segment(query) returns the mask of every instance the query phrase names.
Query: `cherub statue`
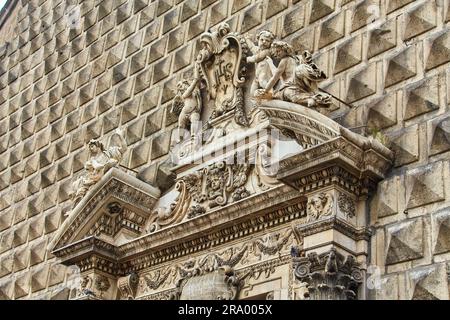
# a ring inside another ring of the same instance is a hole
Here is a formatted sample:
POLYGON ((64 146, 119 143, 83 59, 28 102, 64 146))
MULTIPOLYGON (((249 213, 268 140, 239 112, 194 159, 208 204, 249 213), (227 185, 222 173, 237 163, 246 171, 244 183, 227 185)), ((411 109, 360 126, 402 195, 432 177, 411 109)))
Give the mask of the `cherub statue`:
POLYGON ((326 75, 312 62, 311 55, 307 50, 300 56, 294 54, 294 50, 288 43, 281 41, 274 41, 271 46, 271 58, 278 61, 278 65, 274 70, 271 78, 264 89, 258 89, 255 95, 263 98, 268 97, 279 80, 281 83, 280 88, 273 92, 272 98, 287 101, 312 107, 329 107, 331 103, 331 96, 325 93, 317 92, 317 83, 327 78, 326 75))
POLYGON ((171 112, 178 115, 178 143, 184 137, 183 132, 190 124, 191 137, 195 136, 197 129, 196 125, 197 125, 200 119, 201 105, 202 105, 200 92, 198 85, 200 78, 200 66, 196 62, 194 70, 194 77, 193 81, 183 80, 177 83, 177 93, 172 104, 171 112))
POLYGON ((124 137, 124 133, 122 129, 117 129, 114 135, 111 137, 108 148, 106 149, 101 141, 93 139, 88 142, 89 154, 89 158, 85 164, 85 171, 72 185, 72 190, 71 197, 74 205, 83 198, 91 186, 98 182, 101 178, 109 169, 118 165, 127 148, 127 144, 124 137), (118 145, 113 145, 111 141, 115 134, 118 138, 118 145))
POLYGON ((255 63, 255 77, 252 84, 251 89, 251 95, 253 96, 258 89, 263 89, 267 87, 268 81, 272 78, 272 73, 273 63, 270 56, 272 51, 270 49, 275 37, 273 33, 269 31, 263 30, 257 36, 258 45, 255 45, 252 41, 247 38, 246 39, 247 44, 249 48, 253 55, 246 58, 247 63, 255 63))

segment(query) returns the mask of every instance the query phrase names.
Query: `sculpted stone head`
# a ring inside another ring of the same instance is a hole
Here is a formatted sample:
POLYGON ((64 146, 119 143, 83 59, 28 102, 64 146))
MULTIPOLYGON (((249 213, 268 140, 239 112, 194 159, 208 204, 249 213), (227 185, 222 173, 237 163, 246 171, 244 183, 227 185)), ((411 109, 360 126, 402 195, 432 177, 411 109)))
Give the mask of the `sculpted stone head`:
POLYGON ((265 30, 264 30, 260 32, 259 33, 256 38, 258 42, 258 47, 261 49, 268 49, 272 46, 271 45, 275 38, 274 34, 272 32, 265 30))
POLYGON ((105 150, 104 146, 102 142, 96 139, 91 139, 88 143, 88 147, 91 154, 96 154, 105 150))
POLYGON ((275 58, 276 59, 281 59, 287 56, 293 55, 294 51, 291 45, 283 41, 274 41, 271 46, 271 56, 275 58))

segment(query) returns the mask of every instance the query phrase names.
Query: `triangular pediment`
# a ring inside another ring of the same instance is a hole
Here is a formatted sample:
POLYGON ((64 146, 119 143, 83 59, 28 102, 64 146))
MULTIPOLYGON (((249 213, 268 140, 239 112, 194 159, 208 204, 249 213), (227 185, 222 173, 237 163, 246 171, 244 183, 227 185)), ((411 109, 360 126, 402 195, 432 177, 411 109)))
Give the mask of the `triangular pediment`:
POLYGON ((160 195, 160 190, 116 168, 112 168, 102 178, 71 211, 48 247, 51 251, 56 250, 88 237, 95 236, 109 243, 117 245, 123 239, 132 239, 138 237, 142 232, 145 224, 152 211, 153 207, 160 195))

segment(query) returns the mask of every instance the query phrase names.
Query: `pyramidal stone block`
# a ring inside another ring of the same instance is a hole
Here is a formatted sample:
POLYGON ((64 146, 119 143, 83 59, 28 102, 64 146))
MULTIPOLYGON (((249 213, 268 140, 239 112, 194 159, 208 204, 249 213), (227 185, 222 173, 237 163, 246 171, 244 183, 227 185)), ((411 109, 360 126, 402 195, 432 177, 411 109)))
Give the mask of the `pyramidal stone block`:
POLYGON ((133 169, 137 167, 141 166, 147 163, 150 151, 151 146, 150 141, 144 141, 137 146, 132 150, 130 162, 130 168, 133 169))
POLYGON ((129 125, 127 129, 127 136, 126 134, 128 144, 133 144, 141 140, 142 136, 144 123, 144 119, 138 119, 138 120, 129 125))
POLYGON ((39 216, 35 218, 31 220, 30 219, 29 230, 29 236, 28 240, 31 242, 33 240, 42 236, 43 228, 43 217, 39 216))
POLYGON ((155 7, 156 9, 155 3, 152 3, 144 9, 139 13, 139 29, 140 29, 147 25, 154 20, 155 16, 155 7))
POLYGON ((139 103, 138 99, 136 102, 134 99, 125 104, 122 108, 122 114, 121 118, 122 120, 122 124, 124 124, 128 122, 137 117, 137 116, 139 109, 139 103))
POLYGON ((49 278, 48 285, 51 286, 58 284, 64 281, 66 267, 60 264, 53 264, 50 268, 49 278))
MULTIPOLYGON (((213 26, 224 20, 227 16, 229 1, 219 1, 211 7, 210 12, 210 25, 213 26)), ((204 31, 206 20, 206 16, 203 12, 194 18, 190 20, 189 25, 188 34, 190 39, 204 31)))
POLYGON ((403 40, 407 40, 432 29, 436 27, 437 23, 437 10, 435 1, 426 1, 425 3, 419 6, 414 8, 410 11, 408 13, 406 17, 405 29, 404 33, 403 40))
POLYGON ((168 11, 173 5, 173 0, 158 0, 157 3, 156 15, 159 16, 164 13, 168 11))
POLYGON ((369 59, 377 55, 395 47, 396 45, 396 19, 391 19, 386 22, 379 27, 374 29, 369 33, 369 38, 368 51, 367 53, 369 59))
POLYGON ((32 273, 30 281, 31 291, 34 292, 40 291, 46 287, 48 275, 48 271, 49 267, 46 265, 41 267, 32 273))
POLYGON ((181 14, 181 22, 183 22, 185 21, 197 13, 198 10, 199 0, 188 0, 183 3, 181 14))
POLYGON ((432 120, 434 121, 431 124, 431 129, 429 150, 431 155, 435 155, 440 153, 445 152, 450 150, 450 117, 446 116, 432 120))
POLYGON ((165 58, 154 65, 153 75, 153 84, 154 84, 160 81, 169 76, 171 63, 171 56, 170 56, 166 58, 165 58))
POLYGON ((60 209, 56 209, 54 210, 50 210, 52 211, 46 213, 44 220, 44 233, 47 234, 56 230, 59 226, 61 219, 62 214, 60 209))
POLYGON ((392 179, 385 180, 380 183, 374 198, 371 203, 371 210, 376 216, 376 218, 382 218, 396 214, 398 211, 398 178, 390 178, 392 179))
POLYGON ((187 40, 190 40, 205 31, 206 27, 206 20, 207 16, 205 13, 201 13, 189 20, 189 25, 187 35, 187 40))
POLYGON ((334 74, 336 74, 351 67, 360 63, 362 59, 362 39, 361 35, 359 35, 347 41, 336 49, 337 54, 336 55, 336 59, 334 69, 334 74))
POLYGON ((425 205, 431 203, 444 200, 445 197, 444 193, 443 166, 442 162, 438 162, 426 166, 413 169, 408 171, 405 179, 407 208, 410 209, 425 205))
POLYGON ((430 70, 437 67, 450 61, 450 30, 444 30, 437 33, 432 36, 426 40, 426 48, 428 48, 428 55, 425 68, 426 70, 430 70))
POLYGON ((346 101, 350 103, 361 99, 376 93, 377 88, 376 86, 377 82, 376 73, 376 64, 372 63, 367 67, 360 71, 359 71, 352 76, 349 81, 347 94, 346 101))
POLYGON ((178 8, 175 7, 175 8, 171 10, 164 15, 163 20, 162 33, 164 34, 176 27, 178 25, 179 17, 179 12, 178 8))
MULTIPOLYGON (((150 43, 156 40, 158 37, 161 26, 161 24, 160 20, 156 20, 151 23, 148 26, 145 30, 144 41, 143 45, 149 44, 150 43)), ((165 39, 166 40, 167 39, 163 38, 161 39, 165 39)))
POLYGON ((125 61, 121 63, 113 68, 113 84, 115 84, 121 81, 126 78, 128 73, 129 67, 129 61, 125 61))
POLYGON ((380 8, 380 0, 366 0, 357 4, 353 12, 352 19, 352 23, 351 28, 352 32, 359 29, 372 22, 376 19, 375 12, 373 12, 376 8, 380 8))
POLYGON ((132 1, 126 1, 126 2, 117 8, 117 11, 116 16, 117 20, 116 21, 117 25, 121 23, 130 17, 132 12, 132 8, 133 4, 132 1))
POLYGON ((408 271, 407 275, 408 283, 408 297, 412 300, 449 300, 448 278, 445 264, 436 264, 434 265, 421 267, 408 271))
POLYGON ((18 299, 28 295, 30 290, 28 274, 24 274, 16 279, 14 283, 14 299, 18 299))
POLYGON ((241 28, 241 32, 246 32, 251 29, 255 27, 261 23, 263 18, 262 15, 263 15, 262 6, 258 4, 252 6, 245 11, 243 16, 241 28))
POLYGON ((152 161, 153 160, 162 156, 166 155, 169 151, 170 144, 171 132, 170 131, 161 134, 156 137, 153 138, 151 142, 151 153, 150 157, 152 161))
POLYGON ((140 32, 135 35, 131 37, 128 41, 127 47, 126 50, 126 55, 127 57, 132 54, 136 52, 141 48, 141 44, 143 36, 143 32, 140 32))
MULTIPOLYGON (((7 255, 3 255, 2 259, 0 262, 0 276, 3 277, 9 274, 13 271, 13 255, 11 254, 7 255)), ((2 286, 0 286, 0 299, 2 299, 1 291, 2 286)))
MULTIPOLYGON (((135 81, 134 92, 135 95, 140 92, 146 89, 150 86, 151 76, 151 70, 149 67, 148 69, 136 75, 135 81)), ((139 100, 139 98, 135 98, 138 100, 139 100)))
POLYGON ((320 33, 319 44, 319 48, 322 48, 330 44, 343 37, 344 37, 344 26, 345 28, 344 19, 344 14, 343 12, 334 16, 323 22, 320 33))
POLYGON ((385 77, 385 87, 391 86, 397 83, 410 78, 416 75, 417 71, 416 60, 416 47, 417 46, 413 45, 409 47, 396 54, 389 60, 385 77))
POLYGON ((404 103, 404 119, 408 120, 423 114, 439 109, 439 79, 436 75, 436 77, 424 79, 412 84, 405 88, 404 103))
POLYGON ((445 208, 433 214, 432 218, 433 226, 434 233, 435 237, 433 245, 434 245, 433 250, 434 254, 440 254, 445 253, 450 251, 450 208, 445 208))
POLYGON ((161 109, 160 109, 147 116, 145 126, 145 136, 148 136, 160 130, 162 126, 163 114, 161 109))
POLYGON ((398 131, 393 134, 389 135, 389 137, 392 143, 392 149, 395 153, 395 161, 394 165, 397 167, 417 161, 419 158, 419 143, 418 126, 417 125, 398 131))
POLYGON ((127 80, 118 87, 116 93, 116 104, 119 104, 124 101, 130 98, 132 93, 133 83, 134 78, 133 80, 132 78, 127 80))
POLYGON ((310 23, 315 22, 315 21, 320 19, 334 12, 335 6, 335 0, 313 0, 315 1, 311 1, 311 6, 310 15, 309 19, 310 23))
POLYGON ((390 13, 405 6, 406 5, 414 1, 415 0, 389 0, 388 3, 387 9, 387 13, 390 13))
POLYGON ((0 299, 9 300, 15 299, 14 298, 13 286, 14 282, 13 280, 9 280, 11 281, 6 281, 1 284, 0 285, 0 299))
POLYGON ((0 231, 2 231, 10 227, 12 223, 13 219, 13 211, 12 209, 8 209, 0 212, 0 231))
POLYGON ((386 228, 386 265, 390 265, 423 257, 424 244, 423 241, 423 223, 420 217, 418 219, 402 222, 386 228))

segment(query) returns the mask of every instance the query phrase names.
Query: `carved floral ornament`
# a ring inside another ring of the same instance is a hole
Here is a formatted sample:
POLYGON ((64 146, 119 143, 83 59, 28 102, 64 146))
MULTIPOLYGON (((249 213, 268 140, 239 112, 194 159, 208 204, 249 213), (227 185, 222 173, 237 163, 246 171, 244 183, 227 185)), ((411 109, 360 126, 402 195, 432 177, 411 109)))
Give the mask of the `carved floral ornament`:
MULTIPOLYGON (((240 246, 231 247, 216 253, 211 253, 197 258, 193 258, 169 268, 161 268, 150 272, 142 277, 138 290, 140 295, 146 295, 159 289, 176 286, 176 290, 171 293, 170 299, 179 299, 182 295, 186 284, 189 283, 189 290, 195 291, 197 289, 190 287, 193 282, 188 280, 190 279, 203 281, 205 285, 217 277, 224 279, 224 283, 230 286, 226 291, 230 293, 224 296, 209 297, 212 299, 223 298, 234 299, 244 280, 248 277, 258 279, 264 272, 268 277, 274 270, 274 265, 266 263, 275 257, 276 261, 281 262, 279 255, 283 252, 284 255, 288 255, 290 251, 290 246, 294 243, 293 230, 290 228, 279 232, 274 232, 257 239, 247 242, 240 246), (242 266, 252 264, 254 266, 250 268, 242 269, 242 266), (221 276, 210 276, 214 273, 221 276)), ((187 298, 186 291, 183 298, 187 298)))

